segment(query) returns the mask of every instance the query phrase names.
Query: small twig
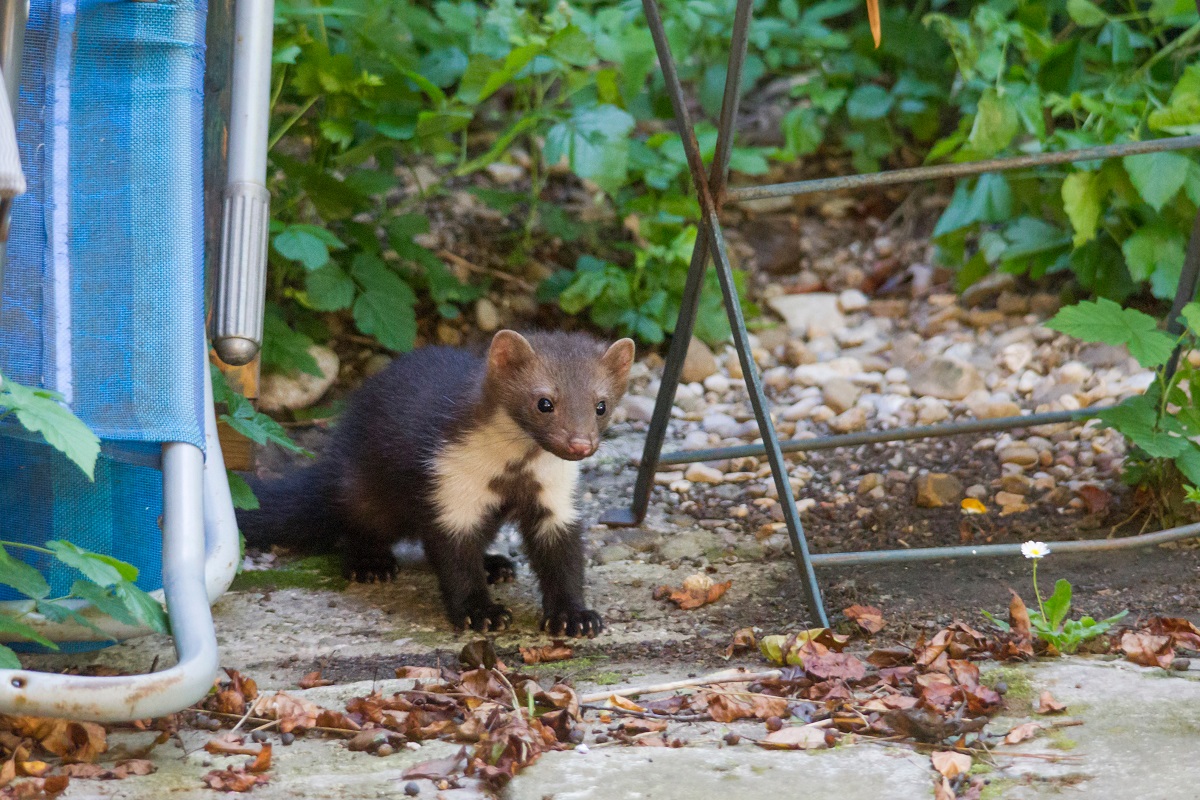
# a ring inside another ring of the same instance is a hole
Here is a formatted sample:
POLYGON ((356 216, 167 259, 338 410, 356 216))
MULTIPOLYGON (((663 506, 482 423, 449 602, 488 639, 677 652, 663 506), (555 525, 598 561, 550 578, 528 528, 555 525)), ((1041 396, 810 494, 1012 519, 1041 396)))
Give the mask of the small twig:
POLYGON ((443 249, 438 251, 436 255, 440 258, 447 260, 460 267, 481 274, 486 274, 511 283, 528 292, 532 293, 536 291, 536 287, 524 280, 508 273, 492 268, 477 265, 447 250, 443 249))
POLYGON ((491 670, 503 683, 508 689, 512 699, 513 709, 520 718, 522 711, 522 707, 514 688, 511 683, 503 673, 499 669, 491 670))
MULTIPOLYGON (((352 729, 347 728, 343 729, 317 726, 309 727, 305 726, 305 730, 337 734, 345 736, 353 736, 360 732, 352 729)), ((210 716, 223 717, 233 719, 239 718, 239 715, 213 711, 203 711, 210 716)), ((256 724, 261 723, 270 723, 275 724, 280 722, 280 720, 270 720, 266 718, 254 717, 249 717, 248 720, 256 724)))
POLYGON ((778 669, 758 672, 748 672, 740 669, 728 670, 701 677, 644 686, 638 686, 593 693, 580 697, 580 703, 593 703, 607 700, 610 696, 631 697, 646 694, 669 692, 684 688, 729 683, 760 681, 778 678, 782 673, 778 669))
POLYGON ((712 717, 707 714, 675 715, 660 714, 649 712, 592 704, 581 704, 580 709, 608 713, 616 713, 644 719, 672 722, 689 722, 712 721, 712 717))

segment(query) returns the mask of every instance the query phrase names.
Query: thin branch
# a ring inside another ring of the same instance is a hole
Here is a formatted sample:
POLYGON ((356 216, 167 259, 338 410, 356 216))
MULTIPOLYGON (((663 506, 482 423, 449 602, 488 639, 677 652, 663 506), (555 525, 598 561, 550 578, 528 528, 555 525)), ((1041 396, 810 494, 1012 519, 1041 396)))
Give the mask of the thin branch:
POLYGON ((756 672, 748 672, 741 668, 733 670, 727 670, 700 677, 644 686, 638 686, 593 693, 580 698, 580 703, 591 703, 602 702, 612 696, 633 697, 644 694, 670 692, 678 689, 727 683, 748 682, 778 678, 782 673, 779 669, 756 672))
POLYGON ((501 280, 509 282, 528 292, 532 293, 536 291, 536 287, 528 282, 511 274, 491 268, 477 265, 445 249, 441 249, 436 252, 438 257, 451 262, 457 266, 481 274, 486 274, 501 280))

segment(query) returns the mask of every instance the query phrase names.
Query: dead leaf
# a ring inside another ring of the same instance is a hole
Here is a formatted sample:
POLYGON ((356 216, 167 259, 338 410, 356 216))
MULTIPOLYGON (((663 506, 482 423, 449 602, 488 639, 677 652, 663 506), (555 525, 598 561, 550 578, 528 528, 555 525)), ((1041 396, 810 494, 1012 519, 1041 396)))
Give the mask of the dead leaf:
POLYGON ((803 666, 805 671, 809 676, 818 681, 834 679, 850 681, 857 681, 863 679, 866 674, 866 665, 853 655, 846 653, 826 652, 828 653, 815 653, 803 656, 803 666))
POLYGON ((931 754, 932 764, 934 769, 947 779, 952 779, 969 771, 973 762, 969 754, 950 751, 936 751, 931 754))
POLYGON ((21 716, 0 718, 0 725, 20 737, 32 739, 47 751, 62 758, 66 762, 94 762, 99 755, 107 750, 106 732, 103 727, 95 723, 46 718, 21 716))
POLYGON ((442 677, 441 670, 435 667, 407 666, 403 666, 395 669, 395 677, 399 679, 432 680, 437 680, 442 677))
POLYGON ((238 769, 213 770, 203 776, 202 781, 209 788, 220 791, 243 793, 251 791, 255 786, 266 784, 269 780, 268 776, 263 774, 252 775, 238 769))
POLYGON ((1120 642, 1120 649, 1131 662, 1145 666, 1158 667, 1165 669, 1169 668, 1174 659, 1174 650, 1170 636, 1128 631, 1122 635, 1120 642))
POLYGON ((948 779, 943 777, 939 783, 935 786, 935 791, 934 800, 955 800, 956 796, 954 791, 948 779))
POLYGON ((1045 690, 1041 694, 1035 709, 1036 713, 1046 715, 1059 713, 1065 710, 1066 706, 1055 699, 1049 690, 1045 690))
POLYGON ((687 578, 679 589, 673 589, 668 586, 661 586, 653 592, 654 599, 666 599, 676 604, 680 610, 691 610, 715 602, 721 598, 732 585, 732 581, 716 583, 708 576, 702 573, 697 573, 687 578))
POLYGON ((65 775, 56 775, 45 778, 36 778, 25 780, 7 787, 3 795, 7 800, 43 800, 48 797, 56 797, 67 789, 69 785, 69 778, 65 775))
POLYGON ((788 699, 781 697, 777 697, 760 694, 742 694, 707 692, 707 698, 709 715, 717 722, 727 723, 738 719, 755 718, 764 720, 770 717, 787 717, 788 699))
POLYGON ((1146 624, 1146 631, 1156 635, 1166 635, 1172 637, 1173 645, 1177 647, 1181 646, 1194 651, 1200 651, 1200 629, 1184 618, 1172 617, 1152 617, 1146 624))
POLYGON ((279 732, 286 733, 299 728, 309 729, 316 727, 336 728, 343 730, 358 731, 360 727, 344 714, 320 707, 313 703, 282 692, 278 692, 273 695, 260 695, 252 706, 252 713, 256 716, 268 719, 279 719, 279 732))
POLYGON ((332 685, 334 681, 321 678, 321 671, 314 671, 307 674, 299 681, 298 685, 300 689, 309 689, 324 686, 332 685))
POLYGON ((757 647, 756 637, 752 628, 741 628, 734 632, 733 637, 725 652, 724 657, 727 660, 736 654, 740 654, 757 647))
POLYGON ((912 651, 907 648, 902 647, 879 648, 871 652, 867 659, 868 663, 877 667, 888 667, 900 665, 909 662, 912 658, 912 651))
POLYGON ((565 640, 557 639, 550 645, 535 647, 519 647, 519 651, 525 664, 529 665, 567 660, 573 658, 573 649, 565 640))
POLYGON ((1008 732, 1004 739, 1004 744, 1017 744, 1032 738, 1044 727, 1039 722, 1028 722, 1017 726, 1008 732))
POLYGON ((62 766, 59 771, 64 775, 79 779, 104 780, 117 780, 124 779, 130 776, 142 776, 152 774, 158 769, 153 762, 143 759, 127 759, 116 763, 112 768, 107 768, 97 764, 71 764, 62 766))
POLYGON ((608 699, 608 704, 614 707, 630 711, 639 712, 644 712, 645 709, 624 696, 613 694, 608 699))
POLYGON ((237 741, 233 741, 223 738, 214 738, 205 743, 204 750, 207 752, 218 755, 241 755, 256 756, 260 751, 260 746, 251 746, 237 741))
POLYGON ((253 761, 246 764, 245 768, 247 772, 254 773, 261 773, 266 771, 271 767, 272 751, 272 745, 269 743, 264 743, 253 761))
POLYGON ((1077 490, 1077 493, 1084 502, 1089 514, 1101 514, 1106 511, 1110 504, 1113 496, 1107 491, 1100 487, 1092 485, 1084 485, 1077 490))
POLYGON ((763 739, 758 742, 759 746, 769 749, 800 750, 819 749, 827 748, 826 733, 824 728, 811 724, 785 727, 770 733, 763 739))
POLYGON ((843 613, 867 633, 872 634, 879 632, 884 626, 881 609, 871 606, 853 605, 844 609, 843 613))
POLYGON ((467 763, 467 748, 463 747, 456 754, 444 758, 431 760, 419 763, 405 770, 401 778, 406 779, 426 779, 435 781, 448 779, 462 775, 467 763))
POLYGON ((867 0, 868 20, 875 48, 879 48, 881 41, 881 21, 879 4, 879 0, 867 0))
POLYGON ((18 761, 16 764, 18 774, 27 777, 42 777, 52 767, 44 761, 18 761))
POLYGON ((982 731, 987 722, 987 717, 982 716, 972 719, 949 717, 924 709, 914 708, 898 708, 885 713, 884 718, 888 725, 898 734, 924 742, 937 743, 953 736, 982 731))

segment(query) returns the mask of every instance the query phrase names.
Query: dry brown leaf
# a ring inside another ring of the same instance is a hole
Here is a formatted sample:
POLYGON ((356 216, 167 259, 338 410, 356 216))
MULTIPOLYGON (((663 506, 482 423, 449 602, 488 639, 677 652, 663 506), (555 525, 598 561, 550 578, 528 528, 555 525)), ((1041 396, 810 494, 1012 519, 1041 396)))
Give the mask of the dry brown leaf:
POLYGON ((734 632, 732 639, 725 652, 724 657, 726 660, 730 659, 733 655, 742 653, 757 648, 757 642, 753 629, 748 627, 739 629, 734 632))
POLYGON ((955 800, 956 796, 954 791, 948 779, 943 777, 939 783, 935 786, 935 791, 934 800, 955 800))
POLYGON ((95 723, 46 718, 21 716, 1 718, 0 724, 19 737, 33 739, 47 751, 62 758, 66 762, 94 762, 99 755, 107 750, 106 732, 103 727, 95 723))
POLYGON ((141 776, 153 774, 157 768, 152 761, 142 759, 127 759, 116 763, 112 768, 107 768, 97 764, 73 764, 61 766, 60 773, 78 779, 115 780, 124 779, 130 776, 141 776))
POLYGON ((627 698, 623 696, 614 694, 608 698, 608 704, 614 707, 630 711, 639 712, 644 712, 645 709, 627 698))
POLYGON ((972 764, 971 755, 950 751, 936 751, 931 754, 932 767, 945 778, 952 779, 969 771, 972 764))
POLYGON ((833 679, 853 681, 858 681, 864 678, 866 674, 866 665, 856 657, 847 653, 827 652, 807 654, 803 655, 803 668, 812 678, 819 681, 833 679))
POLYGON ((1100 514, 1107 510, 1112 500, 1112 495, 1107 491, 1100 487, 1092 485, 1086 485, 1078 488, 1077 493, 1084 502, 1089 514, 1100 514))
POLYGON ((343 714, 326 709, 308 701, 278 691, 273 695, 263 695, 258 697, 252 708, 252 714, 263 718, 280 720, 279 730, 284 733, 300 728, 326 727, 347 730, 358 730, 359 726, 343 714))
POLYGON ((1009 611, 1011 632, 1019 638, 1025 640, 1032 640, 1032 628, 1027 608, 1020 596, 1013 592, 1009 611))
POLYGON ((1044 690, 1040 696, 1035 711, 1040 714, 1046 715, 1059 713, 1065 710, 1066 706, 1055 699, 1049 690, 1044 690))
POLYGON ((732 585, 732 581, 717 583, 708 576, 702 573, 697 573, 684 580, 682 587, 674 589, 668 586, 661 586, 653 592, 654 599, 666 599, 676 604, 680 610, 691 610, 715 602, 721 598, 732 585))
POLYGON ((1153 617, 1146 623, 1146 630, 1151 634, 1171 636, 1174 646, 1181 646, 1194 651, 1200 651, 1200 629, 1184 618, 1172 617, 1153 617))
POLYGON ((403 779, 426 779, 435 781, 448 779, 462 774, 467 764, 467 750, 465 746, 452 756, 422 762, 406 769, 402 775, 403 779))
POLYGON ((307 673, 298 683, 299 688, 304 689, 309 689, 324 686, 332 685, 334 681, 322 678, 320 670, 307 673))
POLYGON ((788 702, 786 698, 757 694, 733 694, 710 692, 707 695, 709 713, 715 721, 725 723, 740 719, 755 718, 764 720, 773 717, 787 717, 788 702))
POLYGON ((827 747, 826 732, 824 728, 809 724, 807 725, 789 726, 770 733, 757 743, 762 747, 770 749, 801 750, 820 749, 827 747))
POLYGON ((519 647, 519 651, 525 664, 529 665, 543 663, 547 663, 567 660, 573 658, 573 649, 565 640, 557 639, 550 645, 538 647, 519 647))
POLYGON ((226 769, 224 770, 213 770, 203 776, 202 781, 207 787, 219 791, 242 793, 248 792, 257 786, 265 784, 269 781, 268 776, 263 774, 252 775, 237 769, 226 769))
POLYGON ((16 764, 18 774, 22 776, 31 777, 42 777, 51 767, 48 763, 41 761, 18 761, 16 764))
POLYGON ((1144 666, 1157 667, 1165 669, 1169 668, 1174 659, 1174 650, 1171 637, 1163 635, 1156 635, 1148 633, 1129 631, 1123 634, 1120 643, 1120 649, 1131 662, 1144 666))
POLYGON ((207 752, 218 755, 242 755, 255 756, 259 753, 261 748, 258 746, 250 746, 238 741, 234 741, 224 738, 214 738, 205 743, 204 750, 207 752))
POLYGON ((437 680, 441 678, 441 670, 435 667, 408 666, 404 666, 395 669, 395 677, 401 679, 430 680, 437 680))
POLYGON ((880 15, 879 0, 867 0, 867 6, 869 25, 874 43, 875 47, 878 48, 881 42, 881 20, 880 15))
POLYGON ((271 765, 272 753, 272 745, 269 743, 264 743, 253 761, 246 764, 245 768, 247 772, 254 773, 262 773, 269 769, 271 765))
POLYGON ((70 779, 65 775, 56 775, 45 778, 36 778, 25 780, 7 787, 3 795, 6 800, 42 800, 56 797, 68 788, 70 779))
POLYGON ((1017 726, 1010 730, 1004 739, 1004 744, 1017 744, 1032 738, 1036 735, 1037 731, 1041 730, 1043 727, 1039 722, 1028 722, 1017 726))
POLYGON ((873 606, 852 605, 842 612, 867 633, 872 634, 879 632, 884 626, 881 610, 873 606))

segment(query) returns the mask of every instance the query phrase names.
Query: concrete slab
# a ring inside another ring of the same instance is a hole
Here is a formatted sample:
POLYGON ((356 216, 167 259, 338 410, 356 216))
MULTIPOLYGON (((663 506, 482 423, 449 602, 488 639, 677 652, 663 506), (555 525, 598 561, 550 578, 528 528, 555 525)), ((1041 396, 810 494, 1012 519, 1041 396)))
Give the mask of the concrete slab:
POLYGON ((811 797, 844 800, 890 800, 929 799, 933 787, 927 758, 902 751, 869 745, 826 751, 796 752, 770 752, 742 744, 735 748, 597 748, 585 755, 574 752, 548 753, 514 780, 502 796, 507 800, 689 800, 729 800, 735 798, 811 797))

